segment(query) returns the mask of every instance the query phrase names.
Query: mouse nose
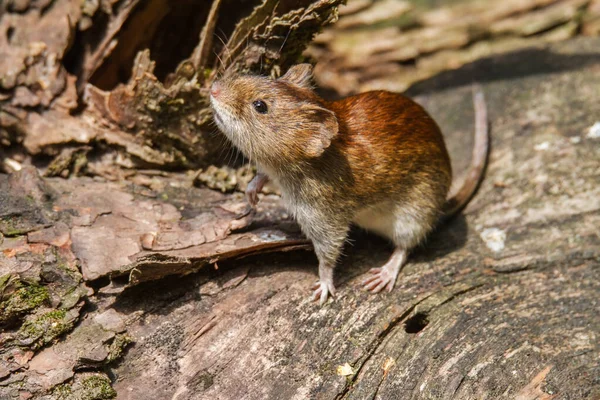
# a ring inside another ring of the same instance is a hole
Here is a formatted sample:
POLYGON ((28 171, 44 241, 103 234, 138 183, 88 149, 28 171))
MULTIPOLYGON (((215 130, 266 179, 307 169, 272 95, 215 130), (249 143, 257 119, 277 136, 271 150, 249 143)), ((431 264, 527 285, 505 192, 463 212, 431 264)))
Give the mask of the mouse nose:
POLYGON ((210 92, 213 97, 217 97, 221 91, 221 86, 219 82, 217 81, 215 81, 211 86, 210 92))

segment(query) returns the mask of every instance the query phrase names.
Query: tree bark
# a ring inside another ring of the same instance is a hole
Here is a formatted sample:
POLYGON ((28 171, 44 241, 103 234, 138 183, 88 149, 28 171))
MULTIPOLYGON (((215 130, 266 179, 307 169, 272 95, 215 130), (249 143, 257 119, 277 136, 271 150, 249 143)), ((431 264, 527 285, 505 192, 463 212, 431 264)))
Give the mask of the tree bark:
POLYGON ((469 162, 474 127, 470 83, 480 82, 487 98, 493 134, 491 161, 482 188, 463 214, 439 229, 411 256, 392 292, 373 295, 360 289, 367 269, 382 265, 392 251, 385 241, 355 230, 336 271, 337 297, 321 308, 309 299, 317 265, 310 246, 282 205, 275 187, 264 191, 256 211, 249 210, 242 192, 253 172, 247 168, 211 167, 196 176, 172 169, 209 163, 213 138, 202 145, 203 126, 210 119, 203 90, 223 65, 252 70, 264 64, 273 75, 293 61, 298 48, 289 43, 306 43, 308 34, 333 17, 334 1, 305 2, 294 10, 291 2, 263 2, 258 8, 236 9, 230 20, 213 17, 233 2, 185 3, 126 1, 122 2, 12 1, 0 5, 4 14, 0 24, 0 133, 3 173, 0 182, 0 399, 97 399, 257 399, 274 398, 297 399, 595 399, 600 397, 600 276, 600 201, 599 168, 600 40, 581 38, 485 58, 412 85, 409 90, 431 113, 444 132, 458 181, 469 162), (172 19, 189 14, 190 9, 205 17, 191 28, 193 40, 175 47, 187 53, 158 60, 138 46, 168 51, 168 39, 159 35, 172 19), (210 39, 220 26, 228 36, 227 51, 210 39), (143 25, 153 34, 138 35, 143 25), (215 48, 225 63, 210 54, 215 48))
MULTIPOLYGON (((181 1, 176 3, 160 0, 142 2, 138 0, 112 1, 47 0, 43 1, 11 0, 0 5, 0 119, 0 138, 4 147, 22 145, 27 155, 53 157, 60 161, 48 174, 68 176, 74 171, 71 147, 91 146, 80 158, 89 173, 118 180, 122 174, 122 167, 174 169, 205 167, 212 164, 223 164, 221 142, 214 139, 214 127, 208 101, 208 88, 213 80, 225 71, 256 72, 276 76, 296 62, 316 32, 336 18, 336 7, 342 0, 250 1, 217 0, 210 2, 181 1)), ((6 171, 12 171, 10 164, 2 163, 6 171)))
POLYGON ((316 276, 316 260, 307 261, 304 254, 280 256, 268 263, 263 257, 231 263, 227 273, 204 284, 205 274, 193 281, 140 287, 118 299, 114 306, 127 316, 139 311, 143 316, 129 328, 138 341, 117 369, 120 378, 115 387, 126 399, 139 399, 151 393, 182 399, 280 398, 295 399, 592 399, 600 397, 600 309, 598 305, 600 253, 600 188, 598 184, 599 132, 597 105, 600 100, 600 41, 579 39, 543 48, 534 48, 477 62, 425 82, 414 88, 445 132, 455 169, 460 174, 468 164, 473 126, 470 80, 482 82, 490 110, 493 141, 491 160, 483 186, 463 215, 440 229, 412 254, 392 293, 373 295, 360 289, 367 269, 384 264, 392 249, 371 236, 356 231, 336 272, 337 298, 322 308, 309 300, 309 289, 316 276), (242 270, 250 269, 247 278, 236 286, 229 285, 242 270), (164 300, 152 296, 159 291, 164 300))

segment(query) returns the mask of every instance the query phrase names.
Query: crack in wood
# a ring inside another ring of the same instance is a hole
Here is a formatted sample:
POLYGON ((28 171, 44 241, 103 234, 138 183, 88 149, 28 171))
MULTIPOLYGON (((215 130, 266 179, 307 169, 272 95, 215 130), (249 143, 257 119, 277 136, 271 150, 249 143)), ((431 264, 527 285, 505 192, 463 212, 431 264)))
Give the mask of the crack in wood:
POLYGON ((524 265, 515 264, 511 265, 509 264, 505 266, 501 264, 504 261, 509 260, 513 257, 508 257, 499 260, 495 260, 497 264, 491 267, 493 271, 500 275, 508 275, 525 271, 534 270, 542 270, 546 268, 555 266, 555 261, 564 261, 571 265, 578 265, 578 264, 590 261, 597 261, 600 257, 600 253, 597 253, 592 250, 590 252, 584 251, 575 251, 556 258, 548 257, 546 259, 540 258, 529 259, 528 263, 524 265))
MULTIPOLYGON (((335 398, 335 400, 341 400, 347 398, 354 384, 357 380, 362 369, 381 346, 387 336, 398 326, 404 322, 408 321, 409 317, 415 310, 418 306, 440 292, 434 292, 415 303, 411 306, 399 316, 393 319, 385 329, 377 335, 377 338, 369 349, 367 354, 360 363, 355 373, 347 383, 342 391, 335 398)), ((446 299, 439 303, 424 311, 420 311, 414 314, 424 314, 428 316, 435 310, 451 301, 456 299, 465 294, 483 286, 485 283, 478 283, 450 294, 446 299)), ((378 392, 385 378, 385 373, 375 388, 373 398, 374 399, 378 392)), ((463 376, 461 383, 464 378, 463 376)))
POLYGON ((417 302, 411 306, 399 316, 393 319, 385 329, 377 335, 377 338, 360 364, 354 375, 349 379, 342 392, 335 396, 335 400, 345 399, 350 392, 350 390, 358 378, 362 369, 377 350, 387 335, 397 326, 401 323, 411 314, 415 307, 433 295, 432 293, 417 302))

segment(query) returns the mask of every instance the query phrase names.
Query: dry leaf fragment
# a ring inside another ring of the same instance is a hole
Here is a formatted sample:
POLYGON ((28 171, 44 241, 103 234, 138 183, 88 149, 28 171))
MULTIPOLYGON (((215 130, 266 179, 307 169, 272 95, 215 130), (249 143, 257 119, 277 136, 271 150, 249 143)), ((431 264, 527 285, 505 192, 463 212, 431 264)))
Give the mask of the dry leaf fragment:
POLYGON ((354 374, 355 373, 349 363, 346 363, 337 367, 337 375, 342 376, 349 376, 354 374))
POLYGON ((388 357, 384 362, 382 368, 384 371, 384 375, 388 375, 387 374, 394 365, 396 364, 395 359, 391 358, 393 357, 388 357))

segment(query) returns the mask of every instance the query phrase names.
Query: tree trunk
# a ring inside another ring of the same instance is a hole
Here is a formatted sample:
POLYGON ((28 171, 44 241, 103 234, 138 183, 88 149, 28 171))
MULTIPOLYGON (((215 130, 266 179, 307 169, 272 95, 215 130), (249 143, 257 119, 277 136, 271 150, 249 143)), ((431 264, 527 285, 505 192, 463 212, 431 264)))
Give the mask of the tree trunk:
POLYGON ((477 62, 413 87, 445 132, 456 172, 460 173, 468 165, 473 128, 470 80, 482 82, 490 111, 493 140, 491 161, 483 186, 463 215, 441 228, 411 256, 392 292, 373 295, 360 289, 367 269, 384 264, 392 249, 373 237, 356 231, 336 272, 337 298, 322 308, 309 300, 309 288, 316 278, 316 260, 304 254, 279 256, 268 262, 264 257, 241 260, 227 265, 227 272, 214 280, 204 273, 191 280, 139 287, 119 298, 113 306, 126 316, 141 315, 129 328, 137 343, 116 370, 120 378, 114 388, 126 399, 140 399, 157 392, 161 398, 194 399, 342 399, 595 399, 600 397, 600 275, 600 187, 598 179, 600 128, 597 110, 600 103, 600 40, 579 39, 545 48, 534 48, 477 62))
MULTIPOLYGON (((222 161, 209 122, 205 89, 224 67, 276 75, 294 61, 317 28, 335 17, 334 1, 260 2, 122 1, 14 0, 0 4, 0 139, 2 143, 0 189, 0 398, 12 399, 280 399, 600 399, 600 235, 600 199, 599 170, 600 39, 584 38, 524 49, 473 62, 411 85, 408 92, 427 108, 443 129, 458 180, 469 162, 474 127, 470 83, 480 82, 487 98, 493 134, 491 162, 480 191, 463 214, 436 231, 424 245, 414 251, 391 293, 373 295, 360 289, 367 269, 383 265, 392 250, 383 240, 355 230, 336 271, 337 297, 321 308, 308 298, 316 276, 316 260, 308 243, 281 204, 276 188, 266 188, 257 210, 250 213, 242 192, 252 175, 251 168, 209 167, 196 176, 182 171, 222 161)), ((387 76, 389 87, 398 83, 394 74, 387 76)))

